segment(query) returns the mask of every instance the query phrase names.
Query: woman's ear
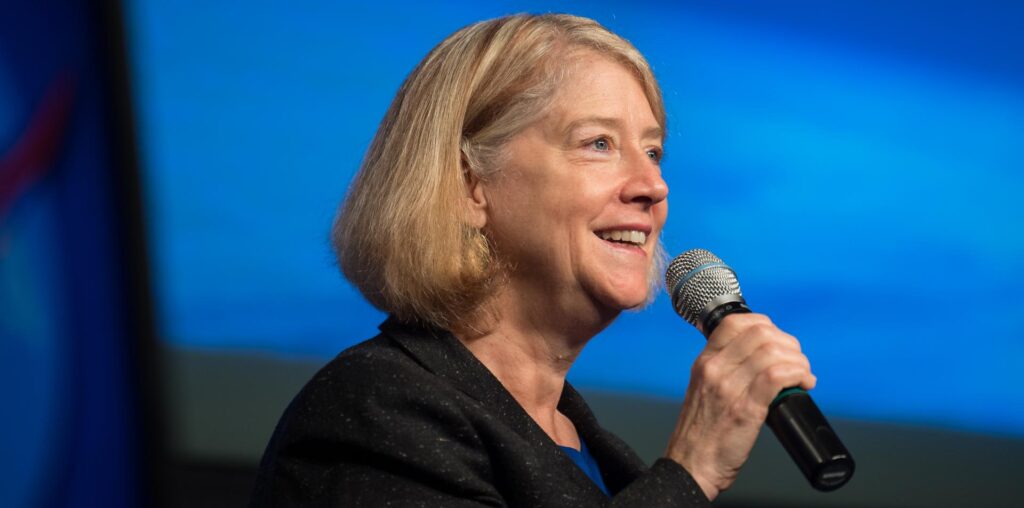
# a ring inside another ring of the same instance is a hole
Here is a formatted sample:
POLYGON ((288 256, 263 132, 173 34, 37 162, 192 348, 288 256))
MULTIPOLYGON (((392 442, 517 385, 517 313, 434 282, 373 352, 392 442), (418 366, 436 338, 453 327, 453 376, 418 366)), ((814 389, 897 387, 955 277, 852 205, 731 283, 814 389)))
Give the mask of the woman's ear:
POLYGON ((481 229, 487 224, 487 204, 483 182, 471 168, 463 157, 462 164, 463 173, 466 191, 464 199, 465 205, 465 219, 468 226, 477 229, 481 229))

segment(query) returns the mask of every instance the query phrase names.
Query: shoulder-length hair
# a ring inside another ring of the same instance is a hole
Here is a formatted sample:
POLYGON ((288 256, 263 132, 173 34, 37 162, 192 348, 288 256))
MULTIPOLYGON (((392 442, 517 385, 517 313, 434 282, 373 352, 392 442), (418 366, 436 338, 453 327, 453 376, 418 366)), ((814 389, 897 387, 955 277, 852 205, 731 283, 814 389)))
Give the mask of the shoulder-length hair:
POLYGON ((659 125, 667 127, 661 93, 648 63, 630 43, 591 19, 561 14, 530 15, 522 14, 479 22, 460 29, 433 48, 404 81, 380 125, 331 229, 331 239, 342 273, 374 306, 404 321, 449 328, 471 315, 500 284, 502 273, 482 232, 465 224, 466 171, 483 180, 499 168, 504 143, 544 113, 576 49, 593 50, 620 63, 637 77, 659 125))

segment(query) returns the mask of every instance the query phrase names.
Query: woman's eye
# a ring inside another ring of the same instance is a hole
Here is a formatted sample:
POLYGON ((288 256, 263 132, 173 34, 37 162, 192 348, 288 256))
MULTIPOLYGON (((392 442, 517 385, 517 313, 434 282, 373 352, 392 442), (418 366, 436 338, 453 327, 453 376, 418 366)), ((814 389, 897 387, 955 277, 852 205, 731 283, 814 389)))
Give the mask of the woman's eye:
POLYGON ((655 162, 660 162, 661 158, 662 158, 662 154, 661 150, 657 149, 647 149, 647 154, 650 159, 655 162))
POLYGON ((605 138, 599 138, 591 142, 591 146, 597 150, 602 151, 606 151, 610 149, 610 145, 609 141, 605 138))

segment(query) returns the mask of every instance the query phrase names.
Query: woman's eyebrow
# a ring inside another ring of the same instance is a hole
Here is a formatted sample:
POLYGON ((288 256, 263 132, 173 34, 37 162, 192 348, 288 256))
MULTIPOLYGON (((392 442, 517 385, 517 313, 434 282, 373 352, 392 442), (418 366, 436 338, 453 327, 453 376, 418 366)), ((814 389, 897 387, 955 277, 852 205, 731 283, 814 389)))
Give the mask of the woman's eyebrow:
POLYGON ((591 116, 587 116, 571 121, 563 130, 568 133, 583 126, 594 124, 610 128, 618 129, 622 126, 622 122, 618 119, 613 117, 591 116))
POLYGON ((658 139, 659 141, 663 141, 665 132, 661 126, 653 126, 645 129, 640 139, 658 139))
MULTIPOLYGON (((595 116, 588 116, 571 121, 564 129, 564 133, 570 133, 580 127, 592 124, 614 129, 621 129, 623 122, 617 118, 613 117, 595 116)), ((644 130, 640 139, 655 139, 662 140, 664 137, 664 129, 660 126, 653 126, 644 130)))

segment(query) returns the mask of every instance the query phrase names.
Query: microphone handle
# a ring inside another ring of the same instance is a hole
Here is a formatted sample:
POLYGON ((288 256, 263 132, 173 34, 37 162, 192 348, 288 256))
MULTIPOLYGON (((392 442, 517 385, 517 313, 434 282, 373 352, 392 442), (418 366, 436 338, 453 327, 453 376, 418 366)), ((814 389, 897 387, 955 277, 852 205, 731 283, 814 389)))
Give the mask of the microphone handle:
MULTIPOLYGON (((790 387, 781 391, 771 403, 766 422, 782 445, 814 488, 821 491, 832 491, 844 485, 852 477, 855 467, 854 460, 807 392, 800 387, 790 387)), ((707 338, 727 315, 737 313, 747 313, 752 312, 740 296, 737 300, 722 303, 703 316, 701 330, 707 338)))

